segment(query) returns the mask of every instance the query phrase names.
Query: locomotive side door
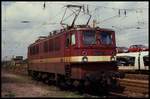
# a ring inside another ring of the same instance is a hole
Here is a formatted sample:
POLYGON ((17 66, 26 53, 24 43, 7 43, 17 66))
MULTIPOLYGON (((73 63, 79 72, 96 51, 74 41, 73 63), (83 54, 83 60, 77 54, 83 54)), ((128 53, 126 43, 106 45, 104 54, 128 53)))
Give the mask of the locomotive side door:
POLYGON ((69 58, 71 54, 70 50, 71 52, 70 47, 70 33, 66 33, 65 38, 65 48, 64 52, 65 50, 64 56, 67 57, 65 62, 69 62, 69 58))
POLYGON ((71 52, 70 47, 71 49, 70 43, 71 39, 70 41, 70 33, 66 33, 65 36, 65 45, 64 49, 65 47, 64 52, 64 57, 65 65, 64 63, 65 68, 64 66, 65 70, 65 74, 67 79, 70 79, 71 73, 70 60, 71 52))

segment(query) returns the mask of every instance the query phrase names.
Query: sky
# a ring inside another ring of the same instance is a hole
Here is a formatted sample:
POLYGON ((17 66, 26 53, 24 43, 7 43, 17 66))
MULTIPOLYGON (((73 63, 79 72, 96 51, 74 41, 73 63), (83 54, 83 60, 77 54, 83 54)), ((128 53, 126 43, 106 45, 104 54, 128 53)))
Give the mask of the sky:
MULTIPOLYGON (((2 17, 1 16, 2 21, 1 38, 2 38, 1 42, 2 54, 1 53, 2 60, 11 59, 13 55, 14 56, 23 56, 25 60, 26 57, 27 59, 27 49, 30 44, 36 41, 39 36, 48 36, 50 31, 58 30, 62 28, 60 24, 59 24, 65 11, 65 5, 70 4, 84 5, 85 6, 85 10, 87 13, 87 4, 88 6, 89 12, 92 16, 91 21, 90 19, 89 25, 93 26, 92 25, 93 20, 97 20, 98 24, 96 25, 102 28, 110 28, 115 30, 116 34, 116 45, 118 46, 122 46, 129 47, 130 45, 137 44, 142 44, 148 46, 149 34, 148 24, 149 20, 148 15, 149 9, 148 2, 137 2, 139 1, 127 2, 109 2, 97 2, 99 1, 91 2, 85 2, 87 1, 81 2, 57 2, 53 1, 44 3, 46 4, 45 9, 43 8, 44 2, 33 2, 29 1, 11 2, 4 2, 4 0, 1 4, 2 9, 1 13, 2 17), (23 23, 23 21, 27 21, 27 23, 23 23), (138 26, 141 29, 137 29, 138 26), (119 10, 120 12, 120 17, 119 14, 119 10), (125 14, 126 11, 126 16, 125 14)), ((78 19, 77 18, 76 24, 84 24, 86 23, 89 16, 82 13, 81 14, 78 19)), ((69 24, 71 24, 72 20, 73 20, 73 16, 62 22, 69 24)), ((68 9, 65 17, 67 17, 72 12, 68 9)))

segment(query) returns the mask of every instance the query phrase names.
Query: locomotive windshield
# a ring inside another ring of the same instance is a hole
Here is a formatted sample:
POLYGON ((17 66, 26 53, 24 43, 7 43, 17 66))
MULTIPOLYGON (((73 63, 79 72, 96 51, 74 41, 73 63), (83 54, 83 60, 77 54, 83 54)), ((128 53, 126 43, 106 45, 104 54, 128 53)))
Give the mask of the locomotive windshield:
POLYGON ((83 31, 82 35, 83 43, 84 44, 96 44, 96 32, 94 31, 83 31))
POLYGON ((101 44, 108 45, 109 45, 113 44, 112 35, 112 33, 108 32, 99 32, 100 38, 100 40, 101 44))

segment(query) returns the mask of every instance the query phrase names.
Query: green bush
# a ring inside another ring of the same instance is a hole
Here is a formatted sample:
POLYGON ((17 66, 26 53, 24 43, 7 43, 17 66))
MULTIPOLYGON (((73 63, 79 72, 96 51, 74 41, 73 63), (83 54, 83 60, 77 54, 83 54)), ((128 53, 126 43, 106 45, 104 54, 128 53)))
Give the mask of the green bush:
POLYGON ((27 66, 27 63, 21 63, 20 66, 24 66, 23 67, 27 66))

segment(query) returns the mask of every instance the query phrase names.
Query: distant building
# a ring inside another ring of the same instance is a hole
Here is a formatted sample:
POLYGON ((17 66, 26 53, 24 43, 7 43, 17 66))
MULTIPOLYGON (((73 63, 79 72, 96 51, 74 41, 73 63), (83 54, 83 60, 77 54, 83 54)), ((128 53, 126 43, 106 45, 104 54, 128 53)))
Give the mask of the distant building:
POLYGON ((20 66, 20 65, 23 61, 23 56, 16 56, 16 58, 12 58, 11 62, 12 66, 20 66))

